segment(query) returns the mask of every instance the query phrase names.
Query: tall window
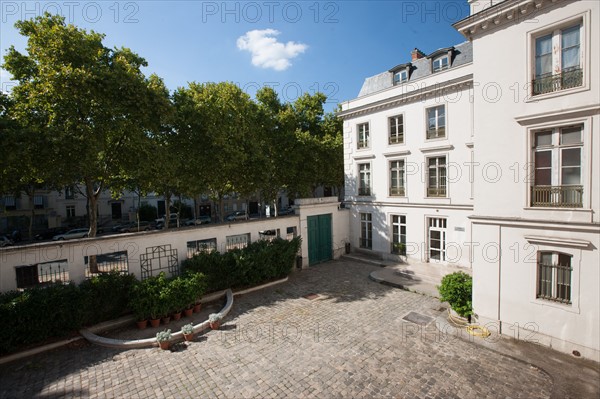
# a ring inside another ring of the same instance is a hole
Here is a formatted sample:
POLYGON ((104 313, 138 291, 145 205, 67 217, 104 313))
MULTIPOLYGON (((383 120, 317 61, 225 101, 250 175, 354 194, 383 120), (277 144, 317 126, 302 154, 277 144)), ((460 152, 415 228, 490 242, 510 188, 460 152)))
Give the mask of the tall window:
POLYGON ((74 194, 74 187, 72 186, 69 186, 65 187, 65 199, 74 199, 75 195, 74 194))
POLYGON ((444 55, 434 59, 432 64, 433 66, 433 72, 438 72, 449 68, 449 59, 448 55, 444 55))
POLYGON ((446 136, 445 131, 445 105, 433 107, 426 110, 427 116, 427 139, 442 138, 446 136))
POLYGON ((403 119, 403 115, 397 115, 389 118, 389 144, 395 144, 404 143, 404 132, 403 119))
POLYGON ((583 143, 582 136, 583 132, 582 125, 538 131, 534 135, 534 180, 531 195, 531 205, 535 207, 582 207, 583 194, 582 175, 582 157, 583 143))
POLYGON ((390 162, 390 196, 405 196, 405 160, 396 160, 390 162))
POLYGON ((537 298, 545 299, 565 303, 571 303, 571 283, 572 267, 571 263, 572 259, 571 255, 555 252, 538 252, 537 279, 537 298))
POLYGON ((428 158, 428 178, 427 197, 446 197, 446 187, 447 183, 446 172, 446 156, 436 157, 428 158))
POLYGON ((580 40, 581 32, 581 24, 577 24, 564 29, 558 29, 546 35, 535 39, 535 75, 533 83, 533 95, 546 93, 574 87, 581 86, 583 75, 581 65, 581 44, 580 40), (553 48, 557 50, 553 52, 553 48))
POLYGON ((73 205, 67 205, 66 208, 66 216, 67 218, 71 218, 76 216, 75 213, 75 206, 73 205))
POLYGON ((357 125, 357 132, 358 136, 357 143, 357 148, 360 149, 367 148, 370 146, 369 137, 369 124, 367 123, 364 123, 357 125))
POLYGON ((402 255, 406 255, 406 215, 392 215, 392 242, 391 253, 402 255))
POLYGON ((371 195, 371 174, 370 172, 371 166, 368 162, 364 164, 359 164, 359 180, 358 195, 363 196, 367 196, 371 195))
POLYGON ((360 233, 360 247, 363 248, 372 249, 372 213, 360 213, 361 226, 360 233))
POLYGON ((6 196, 4 196, 4 205, 6 210, 16 210, 16 200, 14 196, 8 195, 6 196))
POLYGON ((40 195, 35 195, 33 199, 34 208, 37 209, 43 209, 44 207, 44 197, 40 195))
POLYGON ((429 260, 441 261, 445 261, 446 247, 446 234, 447 220, 444 218, 428 218, 428 240, 429 260))

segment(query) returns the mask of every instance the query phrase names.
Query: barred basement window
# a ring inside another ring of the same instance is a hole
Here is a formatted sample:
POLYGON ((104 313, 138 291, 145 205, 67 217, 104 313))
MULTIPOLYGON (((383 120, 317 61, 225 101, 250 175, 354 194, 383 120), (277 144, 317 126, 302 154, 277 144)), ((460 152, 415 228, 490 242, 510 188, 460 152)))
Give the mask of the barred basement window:
POLYGON ((567 254, 556 252, 538 252, 537 277, 537 298, 569 304, 571 303, 572 256, 567 254))
POLYGON ((195 255, 201 253, 208 253, 217 250, 217 238, 211 238, 209 239, 198 240, 192 241, 187 241, 187 259, 191 258, 195 255))
POLYGON ((49 262, 25 266, 20 266, 15 268, 17 283, 17 287, 19 289, 36 287, 58 283, 68 283, 69 281, 68 263, 66 259, 52 262, 49 262))

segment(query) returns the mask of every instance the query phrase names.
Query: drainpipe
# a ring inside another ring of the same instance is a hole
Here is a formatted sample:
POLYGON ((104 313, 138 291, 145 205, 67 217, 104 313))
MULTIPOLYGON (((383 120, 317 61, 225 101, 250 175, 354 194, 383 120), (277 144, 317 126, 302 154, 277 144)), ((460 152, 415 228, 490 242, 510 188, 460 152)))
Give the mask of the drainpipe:
POLYGON ((501 249, 502 237, 501 226, 499 226, 499 238, 498 257, 499 255, 498 264, 498 303, 497 318, 499 322, 498 330, 500 335, 502 334, 502 322, 500 317, 501 307, 501 283, 502 271, 501 273, 502 267, 502 253, 501 249))

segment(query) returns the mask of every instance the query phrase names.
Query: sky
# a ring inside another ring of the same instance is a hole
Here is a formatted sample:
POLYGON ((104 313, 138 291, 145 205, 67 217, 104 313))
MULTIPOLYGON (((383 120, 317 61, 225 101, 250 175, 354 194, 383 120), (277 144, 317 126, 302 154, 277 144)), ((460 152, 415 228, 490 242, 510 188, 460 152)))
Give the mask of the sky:
MULTIPOLYGON (((191 82, 235 82, 252 97, 258 88, 267 85, 274 88, 282 101, 293 101, 304 92, 313 94, 318 91, 327 95, 326 111, 332 111, 339 102, 356 98, 365 79, 411 59, 410 51, 416 47, 428 54, 439 48, 449 47, 466 40, 450 25, 468 15, 468 0, 412 1, 202 1, 52 1, 30 2, 0 0, 0 53, 3 58, 11 44, 24 53, 27 41, 14 28, 15 21, 33 18, 46 12, 63 15, 67 21, 81 28, 105 34, 104 44, 108 47, 126 47, 145 58, 149 65, 144 71, 147 75, 157 73, 172 91, 191 82)), ((3 91, 8 91, 14 83, 7 71, 0 69, 0 84, 3 91)))

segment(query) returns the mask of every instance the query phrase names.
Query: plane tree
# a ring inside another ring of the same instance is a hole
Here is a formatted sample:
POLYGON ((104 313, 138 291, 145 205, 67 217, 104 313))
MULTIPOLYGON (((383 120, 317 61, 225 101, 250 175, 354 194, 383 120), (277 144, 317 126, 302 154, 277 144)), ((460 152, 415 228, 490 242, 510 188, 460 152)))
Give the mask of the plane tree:
POLYGON ((115 181, 122 179, 122 171, 130 168, 147 143, 147 132, 157 128, 161 111, 167 106, 157 78, 147 79, 140 70, 148 64, 143 58, 127 48, 109 48, 103 45, 104 35, 65 24, 64 17, 47 14, 33 19, 16 22, 15 26, 21 34, 27 38, 26 52, 21 53, 12 45, 5 56, 3 67, 10 72, 18 83, 13 89, 11 97, 14 102, 14 114, 20 125, 40 136, 47 142, 54 169, 53 182, 58 187, 76 182, 82 185, 89 202, 90 237, 96 236, 98 198, 103 189, 110 189, 115 181))

